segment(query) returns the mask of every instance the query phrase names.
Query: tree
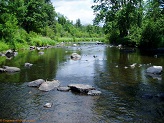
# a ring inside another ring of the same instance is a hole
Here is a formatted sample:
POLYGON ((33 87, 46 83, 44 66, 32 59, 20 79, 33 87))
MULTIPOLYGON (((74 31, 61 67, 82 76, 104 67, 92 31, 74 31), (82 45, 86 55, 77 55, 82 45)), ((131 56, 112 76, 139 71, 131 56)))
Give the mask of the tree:
POLYGON ((77 28, 81 28, 82 27, 81 20, 79 19, 77 19, 75 25, 77 28))
POLYGON ((129 33, 129 31, 132 25, 137 23, 139 24, 141 20, 141 12, 137 12, 137 10, 142 10, 139 8, 143 7, 141 6, 142 0, 95 0, 93 1, 97 4, 91 7, 93 8, 93 9, 96 14, 96 19, 95 17, 94 22, 95 24, 101 22, 99 21, 103 21, 104 25, 105 32, 108 33, 112 31, 118 30, 119 32, 119 37, 122 38, 126 37, 129 33), (137 22, 135 21, 138 20, 137 22))

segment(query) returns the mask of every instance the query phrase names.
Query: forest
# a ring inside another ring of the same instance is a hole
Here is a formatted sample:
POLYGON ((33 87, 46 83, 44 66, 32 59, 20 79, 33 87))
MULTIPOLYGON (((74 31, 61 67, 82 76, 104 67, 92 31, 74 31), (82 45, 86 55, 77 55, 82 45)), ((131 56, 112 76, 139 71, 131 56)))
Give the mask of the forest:
POLYGON ((113 44, 121 44, 133 46, 137 46, 143 49, 144 48, 155 48, 164 47, 164 0, 94 0, 95 5, 91 6, 96 14, 96 18, 94 19, 94 23, 97 24, 100 22, 104 22, 104 31, 107 36, 107 39, 113 44))
POLYGON ((155 48, 164 47, 164 9, 164 1, 162 0, 104 0, 93 0, 94 3, 92 7, 93 10, 96 15, 92 25, 82 25, 81 20, 77 18, 75 24, 66 17, 60 13, 56 12, 52 4, 51 0, 0 0, 0 50, 25 48, 31 45, 40 46, 49 45, 53 45, 58 42, 65 41, 96 40, 105 41, 112 44, 121 44, 131 46, 136 46, 142 48, 155 48), (100 22, 104 24, 103 27, 98 26, 100 22))
POLYGON ((0 50, 6 50, 10 48, 13 49, 21 49, 31 46, 29 45, 36 46, 54 45, 58 42, 63 42, 85 40, 85 41, 96 40, 104 40, 104 37, 103 28, 95 25, 94 26, 90 24, 88 25, 83 25, 81 24, 81 20, 77 18, 75 24, 66 17, 60 13, 56 12, 54 7, 52 4, 51 0, 0 0, 0 50))

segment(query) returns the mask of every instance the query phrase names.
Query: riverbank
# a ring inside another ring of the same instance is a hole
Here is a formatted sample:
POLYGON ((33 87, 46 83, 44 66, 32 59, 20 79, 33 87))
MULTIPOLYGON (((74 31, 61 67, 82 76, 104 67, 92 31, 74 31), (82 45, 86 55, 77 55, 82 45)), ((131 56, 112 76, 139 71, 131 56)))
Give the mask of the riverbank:
POLYGON ((31 46, 39 47, 43 46, 52 45, 52 46, 56 45, 61 42, 74 42, 89 41, 95 41, 106 42, 105 38, 104 37, 96 38, 97 37, 89 38, 79 38, 71 37, 73 38, 65 37, 58 37, 54 39, 54 40, 48 37, 38 36, 38 35, 34 37, 34 36, 28 38, 28 40, 26 42, 24 41, 13 42, 9 44, 4 42, 5 41, 0 42, 0 52, 3 51, 5 51, 9 49, 18 50, 27 49, 31 46))

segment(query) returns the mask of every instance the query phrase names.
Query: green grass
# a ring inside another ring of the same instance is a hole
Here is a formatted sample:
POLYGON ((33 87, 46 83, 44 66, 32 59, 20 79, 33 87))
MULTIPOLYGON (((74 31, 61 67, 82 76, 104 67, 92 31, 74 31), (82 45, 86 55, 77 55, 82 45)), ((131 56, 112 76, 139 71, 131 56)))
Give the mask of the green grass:
POLYGON ((73 38, 63 37, 57 38, 54 40, 52 40, 52 39, 48 37, 44 37, 40 35, 38 35, 35 33, 30 33, 29 36, 28 40, 26 41, 22 38, 18 37, 16 38, 18 39, 13 42, 9 44, 4 43, 4 41, 0 41, 0 51, 4 51, 10 49, 10 48, 13 49, 18 49, 16 50, 23 49, 28 49, 30 45, 31 46, 40 46, 55 45, 59 42, 75 42, 90 41, 99 41, 104 42, 106 41, 104 37, 98 38, 79 38, 71 37, 73 38))
POLYGON ((56 42, 50 38, 48 37, 36 36, 38 37, 32 37, 31 36, 29 45, 40 46, 54 45, 56 44, 56 42))
POLYGON ((105 42, 105 38, 101 37, 102 38, 71 38, 65 37, 61 37, 56 39, 58 43, 59 42, 75 42, 88 41, 98 41, 105 42))

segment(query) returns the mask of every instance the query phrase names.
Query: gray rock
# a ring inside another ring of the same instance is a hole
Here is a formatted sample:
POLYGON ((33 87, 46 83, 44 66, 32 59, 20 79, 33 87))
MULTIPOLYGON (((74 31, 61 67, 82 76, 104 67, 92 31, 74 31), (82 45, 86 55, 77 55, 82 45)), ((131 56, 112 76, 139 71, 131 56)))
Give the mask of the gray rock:
POLYGON ((82 93, 87 93, 91 90, 95 90, 95 88, 94 87, 90 85, 78 84, 70 84, 69 83, 68 88, 69 86, 72 91, 76 91, 82 93))
POLYGON ((14 52, 10 49, 6 51, 5 55, 9 58, 14 56, 14 52))
POLYGON ((32 50, 36 48, 35 46, 30 46, 30 50, 32 50))
POLYGON ((44 106, 44 107, 49 108, 53 107, 52 106, 52 103, 46 103, 44 106))
POLYGON ((36 80, 35 80, 31 82, 28 83, 28 86, 33 87, 38 87, 44 82, 46 81, 42 79, 38 79, 36 80))
POLYGON ((0 69, 1 74, 3 72, 5 72, 5 69, 1 68, 0 69))
POLYGON ((54 89, 54 88, 59 86, 60 84, 61 83, 57 80, 52 80, 54 81, 48 81, 44 82, 40 85, 39 90, 44 91, 49 91, 54 89))
POLYGON ((19 72, 20 70, 20 68, 14 67, 4 66, 4 70, 7 72, 13 73, 14 72, 19 72))
POLYGON ((60 91, 69 91, 70 89, 70 87, 58 87, 57 90, 60 91))
POLYGON ((101 95, 101 91, 95 90, 91 90, 86 94, 93 96, 97 95, 101 95))
POLYGON ((80 60, 81 58, 81 56, 80 55, 76 53, 72 53, 71 55, 71 59, 76 60, 80 60))
POLYGON ((146 73, 157 74, 161 74, 163 69, 162 66, 152 66, 146 69, 146 73))
POLYGON ((24 67, 25 66, 26 67, 30 67, 34 64, 29 63, 25 63, 24 67))

